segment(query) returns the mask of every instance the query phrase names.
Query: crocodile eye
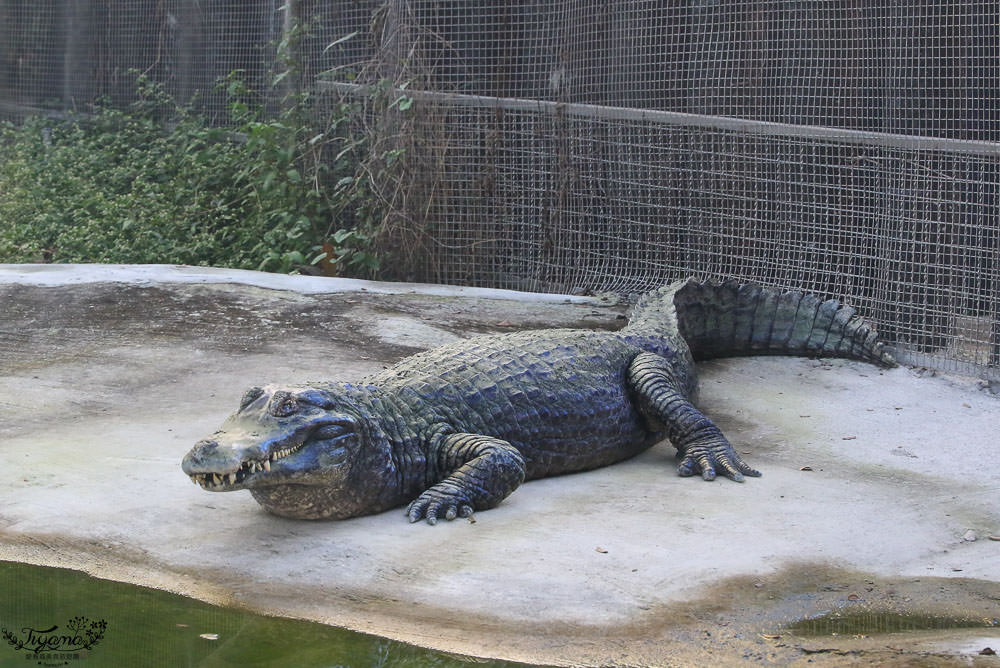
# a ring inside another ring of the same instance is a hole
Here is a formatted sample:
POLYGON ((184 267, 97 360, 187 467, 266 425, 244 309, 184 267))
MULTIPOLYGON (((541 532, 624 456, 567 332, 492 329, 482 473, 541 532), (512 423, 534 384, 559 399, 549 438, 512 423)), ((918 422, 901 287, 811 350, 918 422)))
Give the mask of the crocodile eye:
POLYGON ((273 398, 269 410, 270 414, 276 417, 288 417, 298 412, 299 408, 298 402, 293 394, 286 392, 277 392, 273 398))
POLYGON ((241 400, 240 406, 240 410, 244 409, 264 394, 264 390, 259 387, 253 387, 246 392, 241 400))

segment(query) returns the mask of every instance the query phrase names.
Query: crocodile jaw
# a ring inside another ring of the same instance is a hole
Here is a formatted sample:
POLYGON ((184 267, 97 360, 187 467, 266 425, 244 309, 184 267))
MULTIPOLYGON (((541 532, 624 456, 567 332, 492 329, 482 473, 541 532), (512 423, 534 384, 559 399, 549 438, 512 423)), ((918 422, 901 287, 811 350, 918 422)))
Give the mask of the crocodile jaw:
POLYGON ((382 504, 373 501, 369 493, 353 492, 349 485, 341 487, 331 487, 295 484, 284 484, 272 486, 250 488, 251 495, 265 511, 281 517, 306 520, 329 519, 343 519, 380 512, 399 503, 395 498, 388 503, 382 504))
POLYGON ((271 473, 273 463, 299 451, 304 443, 274 449, 270 453, 262 452, 260 448, 242 447, 235 444, 230 446, 231 457, 216 458, 213 464, 208 463, 207 451, 220 449, 219 442, 207 439, 198 443, 183 460, 182 467, 194 483, 209 491, 232 491, 251 487, 254 483, 266 481, 265 474, 271 473))
POLYGON ((313 478, 312 484, 328 484, 328 475, 320 475, 321 471, 329 473, 346 459, 346 444, 356 436, 349 426, 321 421, 298 429, 289 436, 273 440, 221 431, 195 445, 182 461, 182 468, 192 481, 208 491, 230 491, 290 483, 305 477, 313 478))

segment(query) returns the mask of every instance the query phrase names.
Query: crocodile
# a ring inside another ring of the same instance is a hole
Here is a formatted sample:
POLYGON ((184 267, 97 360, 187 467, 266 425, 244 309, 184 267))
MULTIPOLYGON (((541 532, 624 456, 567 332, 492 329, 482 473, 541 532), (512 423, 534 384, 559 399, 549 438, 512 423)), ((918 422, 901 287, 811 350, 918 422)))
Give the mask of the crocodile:
POLYGON ((628 323, 621 330, 551 329, 476 336, 418 353, 357 382, 327 382, 250 388, 218 432, 198 442, 183 459, 182 470, 206 491, 248 490, 263 509, 280 516, 302 519, 342 519, 404 506, 410 522, 450 520, 496 506, 525 480, 597 468, 626 459, 666 438, 678 449, 678 474, 712 480, 719 474, 738 482, 761 475, 743 460, 716 425, 694 406, 697 384, 695 361, 726 356, 767 354, 846 357, 890 368, 896 364, 872 325, 842 303, 795 291, 781 291, 752 284, 685 279, 646 293, 635 304, 628 323))

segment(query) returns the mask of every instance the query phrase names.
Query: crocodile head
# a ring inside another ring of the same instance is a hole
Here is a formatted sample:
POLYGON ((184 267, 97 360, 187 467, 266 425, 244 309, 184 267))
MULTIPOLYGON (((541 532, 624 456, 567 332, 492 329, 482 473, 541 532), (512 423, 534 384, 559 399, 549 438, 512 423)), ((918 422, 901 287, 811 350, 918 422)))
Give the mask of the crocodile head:
POLYGON ((397 477, 387 437, 368 416, 359 398, 367 388, 342 385, 337 386, 285 388, 271 387, 253 387, 244 394, 238 410, 225 421, 219 431, 195 444, 183 459, 182 468, 192 481, 209 491, 230 491, 247 489, 266 510, 278 515, 304 519, 343 518, 377 511, 398 503, 393 493, 397 477))

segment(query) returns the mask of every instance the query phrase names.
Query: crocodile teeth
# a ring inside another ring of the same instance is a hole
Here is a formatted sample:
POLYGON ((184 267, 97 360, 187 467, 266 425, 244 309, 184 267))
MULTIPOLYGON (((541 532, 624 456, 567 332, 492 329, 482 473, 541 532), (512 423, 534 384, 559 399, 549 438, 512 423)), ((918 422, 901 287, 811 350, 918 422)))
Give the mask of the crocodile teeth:
POLYGON ((295 446, 287 447, 274 450, 269 454, 268 458, 263 461, 264 470, 270 470, 270 464, 284 458, 296 453, 301 449, 301 445, 297 445, 295 446))
POLYGON ((237 477, 235 473, 230 473, 227 477, 229 484, 235 484, 237 479, 237 477))

